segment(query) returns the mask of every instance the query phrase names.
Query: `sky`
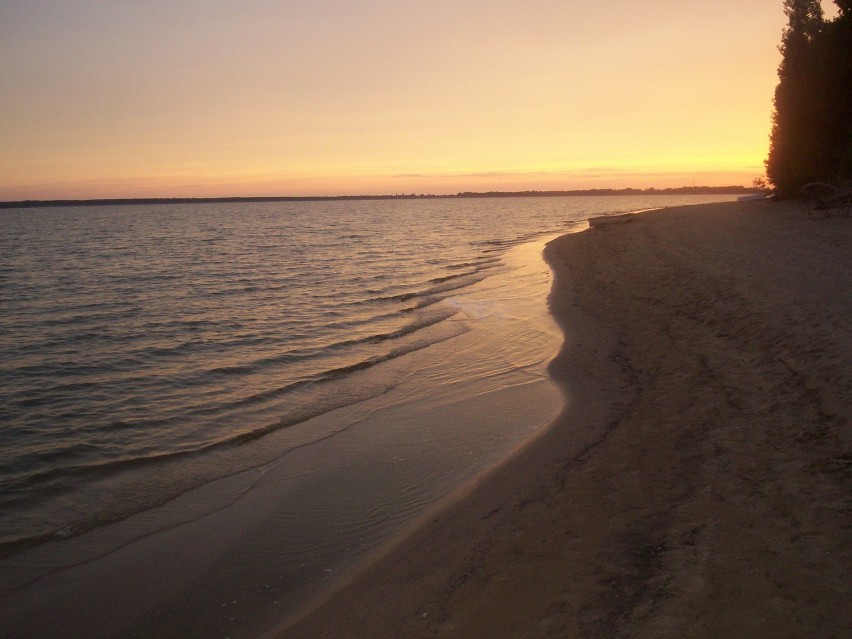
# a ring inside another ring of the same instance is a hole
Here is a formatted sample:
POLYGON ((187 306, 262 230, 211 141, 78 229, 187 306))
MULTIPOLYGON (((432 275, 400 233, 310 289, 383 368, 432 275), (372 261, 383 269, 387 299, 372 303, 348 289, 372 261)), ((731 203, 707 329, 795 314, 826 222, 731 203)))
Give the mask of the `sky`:
POLYGON ((781 34, 785 21, 781 0, 605 0, 146 0, 0 0, 0 200, 131 197, 191 197, 423 193, 749 184, 764 171, 781 34))

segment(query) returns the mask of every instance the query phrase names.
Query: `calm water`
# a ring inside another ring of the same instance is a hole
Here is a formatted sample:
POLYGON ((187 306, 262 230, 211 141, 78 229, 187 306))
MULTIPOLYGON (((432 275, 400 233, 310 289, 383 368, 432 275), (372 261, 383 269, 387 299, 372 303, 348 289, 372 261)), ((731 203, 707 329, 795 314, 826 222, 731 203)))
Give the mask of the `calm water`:
POLYGON ((296 443, 245 453, 250 443, 338 408, 383 395, 405 375, 392 362, 476 330, 477 315, 460 311, 457 295, 507 271, 505 256, 508 249, 538 237, 568 231, 591 215, 736 198, 723 196, 556 198, 132 206, 14 210, 0 212, 0 542, 7 551, 43 540, 67 537, 164 502, 200 484, 265 463, 296 443))

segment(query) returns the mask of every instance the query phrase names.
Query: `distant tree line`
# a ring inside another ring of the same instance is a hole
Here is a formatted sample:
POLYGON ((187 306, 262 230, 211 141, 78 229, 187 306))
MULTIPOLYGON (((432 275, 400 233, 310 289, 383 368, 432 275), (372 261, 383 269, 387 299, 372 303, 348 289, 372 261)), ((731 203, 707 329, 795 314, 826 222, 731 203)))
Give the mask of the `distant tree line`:
POLYGON ((463 192, 450 196, 438 196, 441 197, 476 198, 541 197, 596 196, 618 196, 657 195, 689 195, 738 194, 757 193, 762 189, 755 187, 745 187, 741 185, 729 185, 727 186, 691 186, 660 188, 651 187, 647 188, 623 188, 619 189, 605 188, 543 191, 537 190, 515 191, 463 192))
POLYGON ((784 0, 784 10, 789 22, 783 31, 781 46, 782 60, 778 70, 779 82, 775 91, 773 121, 766 170, 767 176, 781 197, 796 197, 807 183, 819 181, 840 185, 852 178, 852 0, 835 0, 840 14, 833 20, 825 20, 819 0, 784 0))
POLYGON ((0 201, 0 209, 56 207, 185 204, 250 203, 276 202, 375 200, 482 198, 541 197, 641 195, 679 195, 756 193, 760 189, 744 187, 739 185, 729 186, 695 186, 668 188, 644 188, 563 190, 557 191, 516 191, 462 192, 451 195, 419 194, 316 196, 277 196, 186 198, 125 198, 101 199, 0 201))

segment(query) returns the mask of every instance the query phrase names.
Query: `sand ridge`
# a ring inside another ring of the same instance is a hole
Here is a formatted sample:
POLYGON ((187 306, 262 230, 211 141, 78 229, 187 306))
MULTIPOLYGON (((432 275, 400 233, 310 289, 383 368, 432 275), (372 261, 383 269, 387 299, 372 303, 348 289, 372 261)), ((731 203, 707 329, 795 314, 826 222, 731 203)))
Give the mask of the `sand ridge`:
POLYGON ((799 205, 751 202, 681 208, 643 214, 634 224, 598 228, 554 241, 546 252, 556 276, 550 306, 566 333, 565 345, 550 370, 566 387, 567 409, 554 426, 399 543, 293 626, 289 619, 272 637, 846 637, 852 625, 848 596, 850 577, 850 362, 852 358, 852 298, 850 294, 852 219, 809 220, 799 205))

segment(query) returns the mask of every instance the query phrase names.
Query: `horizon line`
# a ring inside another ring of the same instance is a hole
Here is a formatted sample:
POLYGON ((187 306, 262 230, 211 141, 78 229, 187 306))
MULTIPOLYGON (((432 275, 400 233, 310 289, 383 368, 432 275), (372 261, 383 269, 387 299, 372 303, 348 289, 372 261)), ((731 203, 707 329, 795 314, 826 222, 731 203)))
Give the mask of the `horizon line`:
POLYGON ((671 194, 718 194, 752 192, 760 192, 758 188, 739 185, 725 186, 690 186, 659 188, 654 187, 640 188, 628 187, 619 189, 607 188, 560 190, 489 191, 481 192, 466 191, 453 194, 408 194, 296 196, 231 196, 209 197, 138 197, 116 198, 39 199, 0 201, 0 208, 22 208, 121 205, 185 204, 255 202, 384 200, 393 199, 448 199, 473 198, 548 197, 596 195, 671 194))

